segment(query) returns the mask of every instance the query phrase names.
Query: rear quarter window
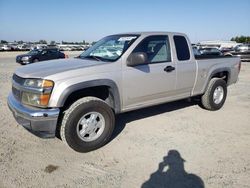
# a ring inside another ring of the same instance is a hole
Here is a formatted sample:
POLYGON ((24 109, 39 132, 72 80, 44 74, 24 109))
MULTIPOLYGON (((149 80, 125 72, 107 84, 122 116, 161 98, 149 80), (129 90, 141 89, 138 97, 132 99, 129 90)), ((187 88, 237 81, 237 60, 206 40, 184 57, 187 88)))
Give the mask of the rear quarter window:
POLYGON ((57 53, 59 51, 56 49, 52 49, 48 51, 51 53, 57 53))
POLYGON ((191 59, 190 58, 190 53, 187 41, 185 37, 183 36, 176 35, 175 37, 174 35, 174 40, 176 51, 177 57, 179 61, 183 61, 191 59))

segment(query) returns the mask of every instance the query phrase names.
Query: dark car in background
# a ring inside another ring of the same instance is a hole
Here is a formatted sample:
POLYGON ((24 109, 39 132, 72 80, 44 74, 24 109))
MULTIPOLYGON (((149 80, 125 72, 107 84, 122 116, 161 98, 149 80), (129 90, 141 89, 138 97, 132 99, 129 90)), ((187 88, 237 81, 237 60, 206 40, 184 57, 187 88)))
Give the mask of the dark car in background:
POLYGON ((229 52, 225 53, 225 56, 235 56, 240 57, 242 61, 250 61, 250 44, 243 44, 236 46, 234 50, 234 51, 229 52))
POLYGON ((216 48, 206 47, 200 48, 196 46, 193 46, 193 48, 192 46, 193 52, 195 56, 195 57, 200 58, 213 58, 211 57, 217 58, 219 56, 223 56, 223 54, 220 50, 216 48))
POLYGON ((200 54, 203 55, 220 56, 224 55, 223 54, 219 49, 215 48, 202 48, 200 49, 199 50, 200 54))
POLYGON ((232 47, 224 47, 220 48, 220 51, 224 54, 228 52, 234 51, 234 48, 232 47))
POLYGON ((57 59, 63 58, 67 58, 67 56, 63 53, 58 50, 59 49, 53 48, 55 49, 37 49, 29 51, 27 54, 19 55, 16 58, 16 62, 21 64, 23 65, 37 62, 41 61, 57 59))

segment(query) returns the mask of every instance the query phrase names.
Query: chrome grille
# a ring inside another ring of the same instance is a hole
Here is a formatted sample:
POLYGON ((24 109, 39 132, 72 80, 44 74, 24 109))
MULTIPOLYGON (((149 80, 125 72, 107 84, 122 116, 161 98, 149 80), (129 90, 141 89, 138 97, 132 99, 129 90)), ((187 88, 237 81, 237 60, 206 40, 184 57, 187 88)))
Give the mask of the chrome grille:
POLYGON ((21 101, 21 91, 16 89, 15 87, 12 87, 12 92, 15 98, 19 101, 21 101))
POLYGON ((21 91, 15 87, 18 83, 18 85, 23 85, 25 81, 25 79, 20 77, 15 74, 13 74, 12 80, 13 78, 12 92, 15 98, 19 101, 21 101, 22 93, 22 91, 21 91))

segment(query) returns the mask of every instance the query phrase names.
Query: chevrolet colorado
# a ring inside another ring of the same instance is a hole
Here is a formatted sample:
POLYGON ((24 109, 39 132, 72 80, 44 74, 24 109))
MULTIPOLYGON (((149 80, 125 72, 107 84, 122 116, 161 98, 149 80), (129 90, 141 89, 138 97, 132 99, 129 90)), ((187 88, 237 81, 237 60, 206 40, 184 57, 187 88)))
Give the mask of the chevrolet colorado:
POLYGON ((191 97, 198 97, 206 110, 218 110, 223 106, 227 95, 227 86, 237 82, 241 64, 239 57, 214 57, 194 56, 190 42, 185 34, 170 32, 142 32, 140 33, 127 33, 108 36, 100 40, 93 46, 74 59, 56 60, 33 64, 17 69, 13 75, 12 82, 12 91, 8 97, 8 105, 18 123, 36 135, 44 138, 55 137, 57 130, 62 140, 75 151, 86 152, 99 148, 109 141, 115 126, 115 114, 191 97))

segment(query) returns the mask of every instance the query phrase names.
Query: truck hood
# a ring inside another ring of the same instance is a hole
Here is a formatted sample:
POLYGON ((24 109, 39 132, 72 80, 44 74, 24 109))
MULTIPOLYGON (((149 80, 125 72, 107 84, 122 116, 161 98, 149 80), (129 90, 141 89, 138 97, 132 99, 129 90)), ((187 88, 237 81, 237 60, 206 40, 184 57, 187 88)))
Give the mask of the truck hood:
POLYGON ((64 59, 45 61, 41 62, 24 66, 25 67, 18 68, 15 73, 19 76, 25 78, 42 78, 59 73, 60 73, 71 70, 87 67, 95 66, 107 63, 107 62, 98 61, 92 60, 87 60, 79 59, 75 58, 77 59, 64 59))

